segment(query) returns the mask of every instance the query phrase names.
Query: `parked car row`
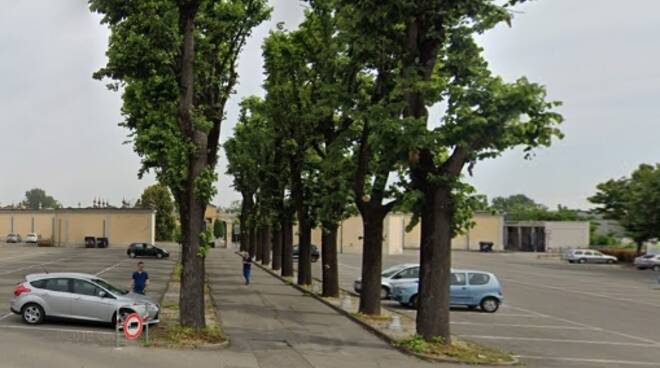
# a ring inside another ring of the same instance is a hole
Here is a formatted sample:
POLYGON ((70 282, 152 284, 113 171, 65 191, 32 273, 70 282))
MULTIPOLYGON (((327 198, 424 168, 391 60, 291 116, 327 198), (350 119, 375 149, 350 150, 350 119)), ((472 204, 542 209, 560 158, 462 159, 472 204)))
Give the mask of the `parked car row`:
MULTIPOLYGON (((570 263, 578 263, 582 264, 587 263, 600 263, 613 264, 618 262, 617 258, 613 256, 604 254, 598 250, 588 249, 572 249, 563 254, 563 259, 567 260, 570 263)), ((645 254, 634 258, 633 266, 641 270, 652 269, 653 271, 660 272, 660 254, 645 254)))
POLYGON ((23 242, 36 244, 40 238, 39 234, 34 233, 30 233, 26 234, 25 239, 22 238, 20 234, 15 233, 11 233, 7 235, 6 239, 6 243, 21 243, 23 242))
MULTIPOLYGON (((452 269, 450 277, 450 304, 465 306, 473 310, 479 307, 483 312, 492 313, 496 312, 503 301, 503 296, 500 284, 496 276, 488 272, 473 270, 452 269)), ((384 270, 381 274, 381 298, 391 298, 397 301, 402 305, 413 308, 417 308, 419 280, 419 264, 400 264, 384 270)), ((362 283, 359 279, 354 281, 354 290, 359 294, 362 288, 362 283)))

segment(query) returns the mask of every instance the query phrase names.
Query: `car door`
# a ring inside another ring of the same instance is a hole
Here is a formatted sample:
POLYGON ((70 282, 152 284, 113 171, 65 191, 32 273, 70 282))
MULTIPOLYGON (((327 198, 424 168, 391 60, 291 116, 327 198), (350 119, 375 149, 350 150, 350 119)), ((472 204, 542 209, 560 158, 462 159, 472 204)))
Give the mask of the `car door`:
POLYGON ((468 296, 470 305, 475 305, 479 304, 484 297, 490 293, 496 292, 493 288, 490 283, 491 276, 488 274, 480 272, 469 272, 468 275, 468 296))
POLYGON ((419 276, 419 266, 412 266, 414 267, 409 267, 402 270, 397 273, 391 277, 389 281, 392 288, 400 284, 405 283, 409 283, 413 281, 418 280, 419 276))
POLYGON ((85 280, 73 279, 72 284, 73 301, 72 306, 72 315, 76 318, 95 321, 101 321, 105 322, 110 321, 115 308, 112 302, 112 296, 108 294, 104 297, 100 296, 102 289, 91 283, 85 280))
POLYGON ((452 272, 450 276, 450 304, 459 305, 465 305, 470 304, 470 297, 466 278, 466 274, 463 272, 452 272))
POLYGON ((70 285, 71 279, 67 278, 52 278, 45 281, 45 295, 43 297, 47 304, 45 311, 47 315, 61 317, 71 317, 72 297, 70 285))

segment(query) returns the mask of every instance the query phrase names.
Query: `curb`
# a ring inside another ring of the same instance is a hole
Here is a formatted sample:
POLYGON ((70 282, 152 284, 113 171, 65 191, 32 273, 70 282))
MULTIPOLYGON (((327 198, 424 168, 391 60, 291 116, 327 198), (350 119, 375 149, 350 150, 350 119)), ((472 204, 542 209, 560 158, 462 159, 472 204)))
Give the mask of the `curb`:
MULTIPOLYGON (((338 313, 348 318, 361 327, 379 338, 395 349, 407 355, 426 361, 442 363, 478 365, 489 366, 510 366, 520 364, 516 356, 511 362, 493 363, 467 363, 451 358, 441 358, 414 352, 398 346, 397 341, 384 333, 339 307, 327 301, 318 295, 296 284, 285 279, 273 271, 257 262, 252 263, 272 276, 302 292, 304 294, 310 296, 336 311, 338 313)), ((355 297, 356 294, 352 292, 347 292, 355 297)), ((346 290, 340 289, 346 292, 346 290)), ((314 279, 318 281, 315 277, 314 279)))

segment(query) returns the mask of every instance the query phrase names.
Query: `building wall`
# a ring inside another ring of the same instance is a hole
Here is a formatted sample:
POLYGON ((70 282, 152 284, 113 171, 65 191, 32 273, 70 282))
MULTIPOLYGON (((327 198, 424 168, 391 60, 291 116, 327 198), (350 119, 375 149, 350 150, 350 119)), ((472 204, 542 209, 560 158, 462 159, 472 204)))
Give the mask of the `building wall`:
MULTIPOLYGON (((410 232, 404 231, 411 220, 411 214, 391 213, 384 219, 383 238, 383 253, 388 255, 401 254, 404 249, 419 249, 420 243, 421 225, 417 224, 410 232)), ((452 249, 477 250, 479 241, 489 241, 494 243, 494 250, 503 250, 503 217, 498 215, 484 214, 477 213, 474 218, 475 226, 465 234, 458 236, 452 240, 452 249)), ((343 253, 362 253, 363 225, 361 216, 353 216, 343 221, 338 231, 338 250, 343 253)), ((321 246, 321 229, 317 228, 312 231, 312 243, 321 246)), ((297 245, 297 227, 293 227, 295 237, 293 243, 297 245)))
POLYGON ((589 222, 585 222, 551 221, 545 222, 546 248, 547 251, 555 251, 566 248, 588 247, 590 243, 590 233, 589 222))
MULTIPOLYGON (((458 235, 452 239, 452 249, 461 250, 479 250, 479 242, 493 242, 493 250, 504 250, 504 238, 503 233, 504 221, 503 216, 486 213, 475 213, 473 218, 474 226, 462 234, 458 235)), ((420 245, 421 231, 421 224, 419 223, 410 231, 405 234, 403 247, 409 249, 419 249, 420 245)), ((411 216, 406 214, 406 227, 410 222, 411 216)))
POLYGON ((53 239, 55 246, 83 246, 85 236, 107 237, 111 246, 125 246, 132 242, 154 242, 155 230, 155 212, 147 209, 113 209, 66 209, 33 211, 27 210, 0 210, 0 239, 5 240, 7 234, 11 232, 19 233, 23 238, 27 233, 35 232, 43 239, 53 239))

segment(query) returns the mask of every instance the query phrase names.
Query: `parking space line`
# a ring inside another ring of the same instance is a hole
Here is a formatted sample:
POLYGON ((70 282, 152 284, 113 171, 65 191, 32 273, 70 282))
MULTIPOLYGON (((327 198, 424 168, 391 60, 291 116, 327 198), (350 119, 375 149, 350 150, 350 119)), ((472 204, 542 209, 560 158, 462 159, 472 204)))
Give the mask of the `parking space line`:
POLYGON ((554 361, 567 362, 582 363, 605 364, 623 365, 644 366, 659 366, 658 362, 629 361, 621 360, 594 359, 588 358, 577 358, 561 357, 541 356, 537 356, 515 355, 519 358, 525 360, 535 360, 554 361))
POLYGON ((111 270, 117 267, 121 264, 127 260, 123 260, 119 262, 102 270, 95 274, 95 276, 99 276, 105 273, 106 272, 111 270))
POLYGON ((483 323, 473 322, 451 321, 452 324, 460 325, 481 326, 505 327, 522 328, 550 329, 578 330, 599 331, 599 329, 595 328, 587 328, 579 326, 568 326, 546 325, 515 324, 499 323, 483 323))
POLYGON ((361 270, 361 268, 360 267, 356 267, 354 266, 348 265, 341 263, 339 263, 339 266, 347 268, 349 268, 357 270, 361 270))
POLYGON ((0 317, 0 320, 2 320, 14 314, 11 312, 9 313, 8 313, 0 317))
POLYGON ((12 325, 0 325, 0 329, 4 328, 11 329, 33 330, 42 331, 54 332, 77 333, 93 334, 106 335, 115 335, 115 332, 103 331, 88 330, 74 329, 54 328, 46 327, 18 326, 12 325))
POLYGON ((26 266, 20 268, 2 272, 1 271, 0 275, 5 275, 20 271, 37 267, 41 267, 46 265, 55 263, 67 260, 74 258, 73 256, 69 256, 51 261, 38 264, 26 266))
POLYGON ((573 290, 562 287, 557 287, 546 285, 533 284, 514 280, 507 278, 501 278, 501 280, 518 284, 530 287, 539 288, 544 288, 564 292, 598 297, 628 304, 635 304, 654 307, 658 307, 656 303, 650 303, 640 302, 626 298, 620 298, 608 296, 603 294, 585 291, 577 290, 573 290))
POLYGON ((513 309, 519 310, 528 313, 532 313, 536 315, 579 326, 586 328, 604 332, 628 338, 634 340, 641 341, 656 346, 660 346, 660 343, 656 341, 616 331, 606 329, 574 321, 559 317, 549 315, 530 310, 524 308, 516 307, 510 307, 513 309))
POLYGON ((644 343, 621 342, 609 341, 585 340, 560 339, 554 338, 521 337, 498 336, 481 335, 459 335, 462 337, 467 338, 491 340, 499 340, 522 341, 552 342, 559 343, 582 344, 605 345, 623 346, 640 347, 658 347, 658 344, 644 343))

